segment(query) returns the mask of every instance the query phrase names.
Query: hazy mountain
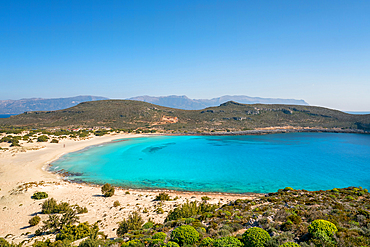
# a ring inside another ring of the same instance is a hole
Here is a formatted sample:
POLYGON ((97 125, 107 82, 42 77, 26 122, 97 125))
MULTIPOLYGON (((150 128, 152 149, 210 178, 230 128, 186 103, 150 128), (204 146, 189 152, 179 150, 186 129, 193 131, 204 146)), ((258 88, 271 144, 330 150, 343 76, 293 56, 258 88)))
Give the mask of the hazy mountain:
POLYGON ((179 96, 175 95, 167 96, 156 97, 150 96, 144 95, 146 96, 139 96, 128 99, 147 102, 162 106, 188 110, 196 110, 203 109, 207 107, 217 106, 228 101, 234 101, 245 104, 259 104, 257 103, 266 104, 278 104, 301 105, 308 105, 308 103, 303 100, 288 99, 268 98, 252 97, 240 95, 231 96, 227 95, 216 98, 208 99, 191 99, 186 96, 179 96))
POLYGON ((18 114, 29 111, 45 111, 58 110, 68 108, 77 105, 82 102, 91 101, 104 100, 109 98, 94 96, 75 96, 77 97, 61 98, 44 99, 42 98, 32 98, 16 100, 0 100, 0 114, 18 114))
POLYGON ((101 100, 99 101, 83 102, 76 106, 67 109, 55 111, 42 111, 28 112, 0 120, 0 126, 22 126, 30 128, 51 127, 57 127, 64 128, 74 126, 92 127, 101 126, 134 130, 138 128, 147 130, 154 129, 182 133, 186 131, 194 133, 198 132, 225 131, 230 130, 234 131, 247 130, 265 127, 278 126, 333 128, 370 130, 370 115, 353 115, 334 110, 321 107, 294 105, 264 104, 242 104, 230 101, 217 106, 199 110, 184 110, 154 105, 146 102, 129 100, 101 100))

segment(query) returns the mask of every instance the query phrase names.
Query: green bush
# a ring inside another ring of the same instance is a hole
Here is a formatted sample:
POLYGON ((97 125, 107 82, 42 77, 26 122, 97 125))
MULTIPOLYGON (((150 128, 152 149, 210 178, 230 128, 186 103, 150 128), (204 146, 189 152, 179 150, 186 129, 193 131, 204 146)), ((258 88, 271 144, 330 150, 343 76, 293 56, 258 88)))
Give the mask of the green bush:
POLYGON ((282 190, 287 191, 292 191, 295 190, 291 187, 286 187, 282 190))
POLYGON ((57 201, 53 198, 51 198, 43 202, 42 207, 42 213, 45 214, 57 213, 59 211, 58 209, 58 205, 57 201))
POLYGON ((168 216, 166 218, 165 222, 173 220, 175 220, 183 218, 189 218, 193 216, 201 215, 205 213, 213 212, 219 207, 216 205, 214 205, 203 202, 199 204, 196 202, 187 202, 169 212, 168 216))
POLYGON ((267 231, 263 230, 262 228, 256 227, 251 227, 253 228, 249 228, 242 236, 243 241, 245 245, 245 247, 263 247, 265 242, 267 242, 270 238, 270 236, 267 231))
POLYGON ((117 207, 121 205, 119 201, 114 201, 113 206, 113 207, 117 207))
POLYGON ((163 246, 168 247, 181 247, 175 242, 169 241, 168 243, 163 245, 163 246))
POLYGON ((50 139, 45 135, 42 135, 38 137, 37 142, 46 142, 50 139))
POLYGON ((287 217, 287 221, 290 221, 296 225, 299 225, 302 221, 301 217, 300 217, 296 215, 290 215, 287 217))
POLYGON ((158 201, 167 201, 171 200, 170 196, 167 194, 163 192, 162 193, 158 193, 160 194, 156 196, 155 200, 158 201))
POLYGON ((321 232, 326 234, 326 235, 331 237, 332 236, 338 231, 337 227, 332 223, 328 221, 320 219, 316 220, 314 220, 308 227, 308 231, 313 235, 316 233, 321 232))
POLYGON ((50 143, 58 143, 60 142, 56 139, 52 139, 50 143))
POLYGON ((66 240, 74 241, 89 236, 92 232, 93 230, 98 231, 99 229, 97 225, 91 226, 86 222, 75 225, 71 225, 63 226, 63 227, 59 234, 57 234, 56 239, 57 240, 66 240))
POLYGON ((152 238, 153 239, 160 239, 164 241, 166 238, 167 237, 166 233, 162 232, 158 232, 154 234, 152 238))
POLYGON ((219 239, 216 239, 213 243, 213 247, 242 247, 243 245, 240 241, 240 240, 236 238, 231 236, 226 236, 228 237, 223 237, 219 239))
POLYGON ((287 221, 281 225, 281 230, 285 231, 289 231, 292 230, 293 226, 293 222, 289 220, 287 221))
POLYGON ((48 198, 48 194, 45 192, 35 192, 31 198, 37 200, 48 198))
POLYGON ((91 239, 87 239, 83 241, 79 244, 79 247, 97 247, 104 246, 102 240, 91 239))
POLYGON ((296 243, 292 242, 287 242, 281 245, 278 246, 280 247, 299 247, 301 246, 296 243))
POLYGON ((36 215, 37 216, 32 217, 29 221, 29 223, 31 226, 35 226, 38 225, 41 220, 41 218, 40 217, 36 215))
POLYGON ((145 223, 142 227, 142 229, 149 229, 153 227, 154 223, 149 221, 150 222, 145 223))
POLYGON ((213 245, 214 239, 210 238, 211 237, 207 237, 203 239, 200 244, 200 247, 212 247, 213 245))
POLYGON ((114 195, 115 190, 113 186, 108 183, 107 183, 103 185, 101 189, 102 193, 105 197, 110 197, 114 195))
POLYGON ((141 216, 138 212, 134 212, 128 217, 127 221, 125 218, 121 223, 120 221, 119 226, 117 230, 117 234, 119 237, 123 237, 125 233, 126 233, 131 230, 137 230, 141 229, 141 228, 144 223, 144 222, 141 216))
POLYGON ((193 244, 197 242, 199 238, 199 234, 195 229, 194 227, 187 225, 183 225, 181 226, 176 228, 172 231, 171 235, 171 239, 175 242, 179 244, 181 246, 185 244, 193 244))

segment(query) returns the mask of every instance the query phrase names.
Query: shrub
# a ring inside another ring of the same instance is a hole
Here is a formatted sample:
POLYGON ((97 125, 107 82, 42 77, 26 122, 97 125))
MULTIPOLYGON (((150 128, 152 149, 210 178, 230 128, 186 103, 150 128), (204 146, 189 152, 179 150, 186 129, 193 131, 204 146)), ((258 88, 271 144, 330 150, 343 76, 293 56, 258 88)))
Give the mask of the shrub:
POLYGON ((170 196, 167 194, 163 192, 162 193, 158 193, 160 194, 156 196, 155 200, 158 201, 167 201, 171 200, 170 196))
POLYGON ((52 139, 50 143, 58 143, 60 142, 56 139, 52 139))
POLYGON ((302 221, 301 217, 300 217, 296 215, 290 215, 287 217, 287 221, 291 221, 293 223, 297 225, 299 225, 302 221))
POLYGON ((322 232, 324 233, 328 236, 333 236, 338 230, 336 226, 332 223, 328 221, 320 219, 318 220, 314 220, 308 227, 308 231, 313 235, 315 235, 315 233, 322 232))
POLYGON ((102 193, 105 197, 110 197, 114 195, 115 190, 113 186, 108 183, 107 183, 103 185, 101 189, 102 193))
POLYGON ((121 205, 119 201, 114 201, 113 206, 113 207, 117 207, 121 205))
POLYGON ((56 213, 58 206, 57 201, 53 198, 46 200, 42 205, 42 212, 43 214, 47 214, 56 213))
POLYGON ((285 231, 289 231, 292 230, 293 226, 293 222, 289 220, 287 221, 281 225, 281 230, 285 231))
POLYGON ((282 190, 287 191, 292 191, 295 190, 291 187, 286 187, 282 190))
POLYGON ((169 213, 166 219, 165 218, 165 222, 173 220, 175 220, 183 218, 189 218, 193 216, 200 215, 210 212, 214 212, 218 207, 219 206, 215 205, 208 204, 204 202, 199 204, 196 202, 187 202, 178 207, 171 211, 169 213))
POLYGON ((251 227, 253 228, 249 228, 242 236, 243 241, 245 245, 245 247, 263 247, 265 242, 267 242, 270 238, 270 236, 267 231, 264 230, 258 227, 251 227))
POLYGON ((42 135, 38 137, 37 142, 46 142, 50 139, 45 135, 42 135))
POLYGON ((119 226, 117 230, 117 234, 120 238, 121 237, 130 230, 139 230, 142 226, 144 222, 142 218, 138 212, 134 212, 128 217, 127 221, 125 218, 123 221, 119 223, 119 226))
POLYGON ((160 239, 164 241, 166 238, 167 237, 166 233, 162 232, 158 232, 154 234, 152 238, 153 239, 160 239))
POLYGON ((163 246, 168 247, 181 247, 175 242, 169 241, 168 243, 163 245, 163 246))
POLYGON ((32 217, 29 221, 29 223, 31 226, 35 226, 38 225, 41 220, 41 218, 40 217, 36 215, 37 216, 32 217))
POLYGON ((187 225, 183 225, 179 227, 178 227, 172 231, 171 235, 171 239, 175 242, 176 242, 181 246, 185 244, 193 244, 197 242, 199 238, 199 234, 195 229, 194 227, 187 225))
POLYGON ((63 227, 60 233, 56 235, 56 240, 63 240, 68 239, 66 240, 74 241, 80 239, 81 239, 90 235, 92 231, 92 228, 98 229, 98 227, 99 226, 95 225, 92 227, 86 222, 75 225, 71 225, 63 226, 63 227))
POLYGON ((223 237, 219 239, 217 239, 213 242, 213 246, 216 247, 230 247, 228 246, 237 247, 242 247, 243 245, 240 241, 240 240, 236 238, 231 236, 226 236, 228 237, 223 237))
POLYGON ((211 237, 207 237, 203 239, 200 244, 200 247, 211 247, 213 245, 214 239, 210 238, 211 237))
POLYGON ((31 198, 37 200, 48 198, 48 194, 45 192, 35 192, 31 198))
POLYGON ((101 240, 91 239, 87 239, 85 240, 78 245, 80 247, 98 247, 103 246, 103 241, 101 240))
POLYGON ((299 247, 301 246, 296 243, 292 242, 287 242, 283 244, 278 247, 299 247))
POLYGON ((150 222, 150 221, 146 223, 142 226, 142 229, 148 229, 152 228, 154 224, 152 223, 154 222, 150 222))
POLYGON ((201 197, 202 202, 203 201, 207 201, 211 199, 211 198, 208 197, 208 196, 205 196, 201 197))

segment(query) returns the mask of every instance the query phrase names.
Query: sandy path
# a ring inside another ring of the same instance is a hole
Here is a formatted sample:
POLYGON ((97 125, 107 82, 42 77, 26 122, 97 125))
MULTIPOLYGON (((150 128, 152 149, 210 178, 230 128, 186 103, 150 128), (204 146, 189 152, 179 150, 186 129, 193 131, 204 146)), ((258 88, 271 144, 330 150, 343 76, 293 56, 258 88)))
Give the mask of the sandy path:
MULTIPOLYGON (((126 194, 126 189, 116 189, 115 195, 110 198, 102 197, 100 187, 90 185, 74 184, 63 181, 56 175, 42 170, 45 166, 64 154, 82 149, 88 146, 109 142, 116 139, 137 137, 143 135, 125 134, 117 134, 100 137, 94 137, 87 140, 76 141, 72 140, 63 140, 56 144, 47 143, 37 144, 24 144, 25 148, 44 147, 38 150, 29 150, 25 152, 0 151, 0 237, 5 237, 9 241, 19 242, 23 240, 29 240, 32 235, 39 226, 29 227, 28 221, 32 216, 41 211, 41 204, 43 200, 34 200, 30 198, 35 191, 44 191, 57 200, 88 207, 88 213, 80 215, 80 222, 87 221, 92 224, 101 219, 99 226, 110 237, 116 237, 115 231, 117 224, 131 212, 137 210, 141 212, 145 220, 150 218, 159 223, 163 223, 168 211, 177 205, 189 200, 201 200, 202 196, 206 195, 211 198, 210 203, 226 202, 230 200, 252 198, 247 195, 238 195, 210 193, 193 193, 168 191, 172 198, 178 196, 179 200, 166 202, 160 206, 166 213, 158 215, 155 211, 159 202, 152 201, 159 191, 129 190, 130 194, 126 194), (33 186, 20 192, 18 186, 27 183, 45 181, 43 185, 33 186), (121 205, 113 208, 113 201, 119 201, 121 205), (148 213, 143 213, 144 208, 148 209, 148 213)), ((48 217, 41 214, 40 216, 43 220, 48 217)))

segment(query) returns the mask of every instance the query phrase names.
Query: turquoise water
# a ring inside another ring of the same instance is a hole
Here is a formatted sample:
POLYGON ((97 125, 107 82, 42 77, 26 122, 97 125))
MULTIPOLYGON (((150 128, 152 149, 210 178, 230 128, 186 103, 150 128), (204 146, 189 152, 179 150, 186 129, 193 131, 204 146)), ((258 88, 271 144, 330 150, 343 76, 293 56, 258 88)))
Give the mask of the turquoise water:
POLYGON ((126 139, 121 141, 88 148, 82 151, 68 154, 52 164, 52 170, 64 169, 79 176, 70 176, 71 180, 102 184, 106 182, 132 188, 164 188, 178 190, 213 192, 231 192, 235 193, 254 192, 273 192, 288 186, 298 189, 315 190, 324 190, 336 187, 361 186, 365 188, 370 188, 370 135, 360 134, 318 133, 291 133, 254 136, 160 136, 126 139))

